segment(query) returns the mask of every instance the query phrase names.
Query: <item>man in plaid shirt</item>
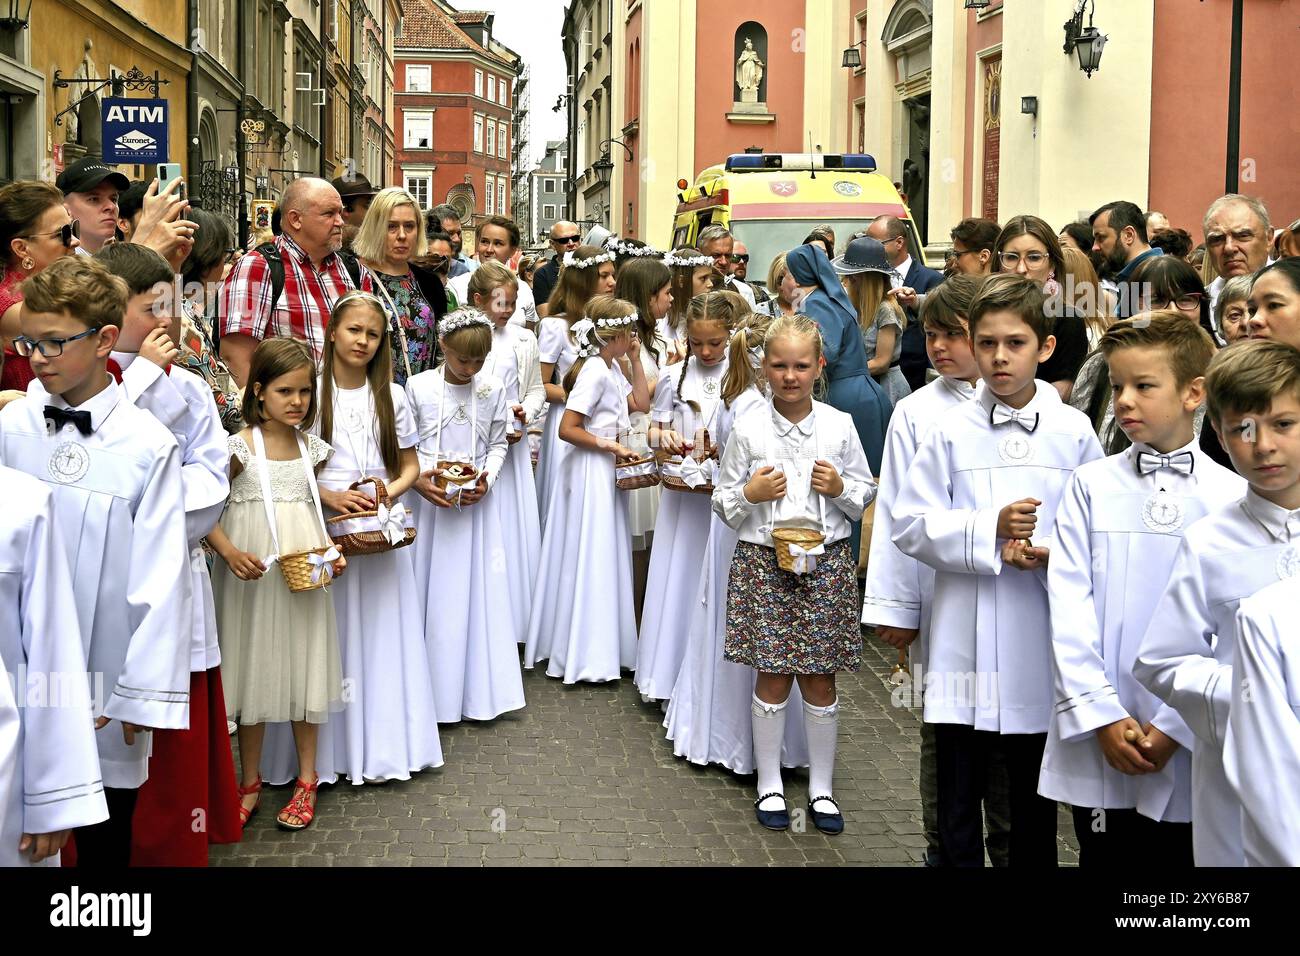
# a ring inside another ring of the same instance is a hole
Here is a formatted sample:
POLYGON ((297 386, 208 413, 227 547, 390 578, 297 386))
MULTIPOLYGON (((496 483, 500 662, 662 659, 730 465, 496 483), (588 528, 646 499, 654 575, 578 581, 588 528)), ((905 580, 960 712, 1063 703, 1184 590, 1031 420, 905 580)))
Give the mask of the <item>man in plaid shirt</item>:
POLYGON ((242 257, 225 280, 219 297, 220 355, 241 387, 245 386, 253 351, 261 340, 272 337, 291 337, 307 343, 319 364, 323 350, 325 330, 333 303, 354 285, 338 254, 342 244, 343 207, 339 192, 324 179, 304 177, 291 182, 280 199, 282 234, 274 239, 284 267, 284 286, 279 303, 271 303, 272 283, 268 262, 256 251, 242 257))

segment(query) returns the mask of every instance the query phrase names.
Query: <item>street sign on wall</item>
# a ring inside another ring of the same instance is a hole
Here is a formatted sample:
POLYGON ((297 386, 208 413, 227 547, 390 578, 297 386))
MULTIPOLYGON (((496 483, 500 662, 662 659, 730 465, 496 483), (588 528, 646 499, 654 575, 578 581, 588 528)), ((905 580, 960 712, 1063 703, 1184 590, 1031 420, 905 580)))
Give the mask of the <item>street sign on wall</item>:
POLYGON ((154 164, 168 161, 168 101, 161 99, 106 98, 102 104, 102 132, 103 156, 105 164, 154 164))

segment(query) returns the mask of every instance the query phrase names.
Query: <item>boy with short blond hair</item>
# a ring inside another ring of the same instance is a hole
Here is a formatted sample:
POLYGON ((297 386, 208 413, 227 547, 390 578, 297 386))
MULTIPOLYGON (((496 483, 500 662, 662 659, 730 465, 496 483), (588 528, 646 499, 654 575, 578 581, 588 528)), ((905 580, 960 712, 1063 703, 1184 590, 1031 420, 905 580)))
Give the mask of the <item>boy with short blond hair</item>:
POLYGON ((1204 398, 1204 376, 1215 349, 1207 333, 1180 313, 1161 311, 1117 322, 1099 342, 1107 361, 1116 423, 1133 444, 1121 453, 1082 465, 1072 476, 1057 513, 1055 535, 1057 547, 1047 573, 1051 611, 1055 685, 1054 706, 1039 784, 1039 794, 1071 805, 1082 866, 1119 867, 1154 858, 1170 866, 1191 866, 1191 755, 1176 739, 1188 736, 1180 717, 1132 679, 1132 665, 1159 595, 1150 582, 1167 580, 1186 525, 1245 493, 1245 482, 1201 452, 1193 425, 1204 398))
POLYGON ((125 866, 130 858, 131 820, 137 791, 148 775, 149 729, 188 726, 189 584, 179 450, 174 436, 151 415, 131 404, 106 369, 128 303, 126 286, 90 257, 65 257, 25 281, 16 350, 29 357, 41 388, 0 410, 0 460, 45 482, 65 532, 62 541, 73 580, 77 616, 92 682, 97 744, 110 819, 77 831, 78 862, 88 866, 125 866))
POLYGON ((1233 624, 1240 602, 1274 582, 1300 575, 1300 350, 1268 339, 1236 342, 1213 358, 1206 380, 1207 416, 1238 472, 1250 485, 1242 498, 1226 502, 1187 529, 1164 590, 1142 640, 1132 674, 1176 713, 1185 726, 1168 730, 1182 746, 1192 749, 1192 823, 1196 866, 1238 866, 1243 864, 1242 807, 1225 774, 1223 750, 1233 691, 1233 624))
POLYGON ((1073 469, 1102 454, 1087 417, 1063 404, 1055 388, 1034 378, 1039 364, 1051 356, 1055 343, 1041 291, 1032 281, 1011 273, 987 278, 972 301, 968 318, 975 357, 984 386, 975 400, 951 413, 924 437, 893 508, 893 541, 902 551, 936 570, 924 702, 924 720, 936 724, 941 864, 981 867, 984 853, 980 805, 985 792, 991 753, 1004 753, 1010 781, 1010 865, 1055 866, 1056 862, 1056 804, 1037 795, 1037 782, 1051 709, 1050 622, 1042 572, 1053 546, 1035 530, 1051 528, 1060 496, 1073 469))

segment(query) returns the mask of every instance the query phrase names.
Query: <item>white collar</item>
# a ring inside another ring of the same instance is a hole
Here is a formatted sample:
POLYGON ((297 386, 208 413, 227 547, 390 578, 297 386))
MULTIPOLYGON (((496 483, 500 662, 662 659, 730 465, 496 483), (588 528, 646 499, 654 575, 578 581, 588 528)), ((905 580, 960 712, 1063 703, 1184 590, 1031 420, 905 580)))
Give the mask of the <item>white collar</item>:
POLYGON ((1300 509, 1289 511, 1260 496, 1253 487, 1249 487, 1241 505, 1249 516, 1262 526, 1277 541, 1283 543, 1300 537, 1300 509))
POLYGON ((117 382, 109 374, 109 383, 107 387, 79 406, 72 406, 60 395, 46 393, 48 405, 60 408, 91 412, 92 431, 98 431, 105 420, 116 407, 123 393, 117 382))
POLYGON ((794 430, 805 438, 812 435, 814 431, 815 407, 807 416, 797 423, 791 423, 772 407, 772 422, 778 436, 782 438, 788 437, 794 430))
POLYGON ((1001 405, 1009 412, 1019 412, 1023 414, 1031 414, 1044 411, 1047 405, 1060 404, 1059 393, 1053 385, 1039 380, 1035 380, 1035 394, 1021 410, 1013 409, 1002 401, 987 387, 977 390, 974 396, 983 408, 986 418, 996 405, 1001 405), (1056 399, 1055 403, 1051 402, 1052 396, 1056 399))
POLYGON ((913 261, 909 253, 898 265, 893 267, 895 275, 894 280, 899 286, 905 282, 907 273, 909 272, 913 261))
POLYGON ((114 350, 110 354, 110 358, 118 365, 120 370, 124 372, 132 363, 138 357, 139 353, 135 353, 123 352, 114 350))
POLYGON ((983 383, 980 379, 974 384, 965 381, 944 376, 940 376, 939 381, 958 398, 968 401, 977 398, 983 383))

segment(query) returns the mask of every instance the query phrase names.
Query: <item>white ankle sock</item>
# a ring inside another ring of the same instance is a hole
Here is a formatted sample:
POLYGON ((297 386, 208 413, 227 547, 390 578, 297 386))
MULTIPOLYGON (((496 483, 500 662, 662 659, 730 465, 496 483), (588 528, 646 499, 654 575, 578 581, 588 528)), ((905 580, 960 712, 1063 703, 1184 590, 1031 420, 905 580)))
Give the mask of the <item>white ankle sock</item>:
MULTIPOLYGON (((803 705, 810 763, 809 772, 809 800, 833 796, 832 783, 838 732, 838 700, 824 707, 817 707, 805 701, 803 705)), ((814 807, 819 812, 837 812, 834 805, 822 801, 814 807)))
MULTIPOLYGON (((765 702, 754 695, 751 706, 753 743, 757 773, 757 783, 758 795, 774 793, 783 794, 780 759, 785 727, 787 701, 775 704, 765 702)), ((783 806, 782 802, 773 797, 758 804, 761 810, 780 810, 783 806)))

